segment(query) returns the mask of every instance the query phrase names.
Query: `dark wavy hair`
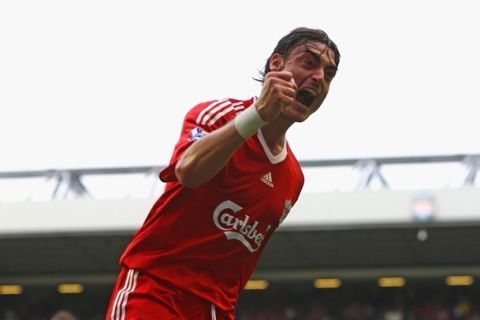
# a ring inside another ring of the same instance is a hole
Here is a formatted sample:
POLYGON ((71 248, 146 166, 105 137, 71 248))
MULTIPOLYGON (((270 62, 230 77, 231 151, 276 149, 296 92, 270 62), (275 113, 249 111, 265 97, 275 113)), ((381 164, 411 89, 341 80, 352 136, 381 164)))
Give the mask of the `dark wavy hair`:
POLYGON ((304 27, 300 27, 293 30, 282 38, 280 39, 270 57, 268 58, 263 71, 260 71, 261 79, 254 79, 263 83, 265 75, 270 71, 270 61, 273 54, 278 53, 285 57, 287 57, 293 49, 299 45, 303 44, 310 41, 319 42, 326 44, 328 48, 332 49, 335 54, 335 62, 338 68, 340 60, 340 54, 338 49, 336 45, 329 37, 326 32, 320 29, 313 29, 304 27))

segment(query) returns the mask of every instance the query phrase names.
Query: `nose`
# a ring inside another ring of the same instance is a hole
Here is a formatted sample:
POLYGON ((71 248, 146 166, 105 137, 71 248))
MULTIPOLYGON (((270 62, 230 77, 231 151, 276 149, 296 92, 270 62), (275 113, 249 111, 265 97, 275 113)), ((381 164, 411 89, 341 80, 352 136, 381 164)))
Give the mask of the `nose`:
POLYGON ((312 79, 316 82, 319 82, 323 80, 324 78, 324 70, 323 66, 321 66, 314 71, 312 75, 312 79))

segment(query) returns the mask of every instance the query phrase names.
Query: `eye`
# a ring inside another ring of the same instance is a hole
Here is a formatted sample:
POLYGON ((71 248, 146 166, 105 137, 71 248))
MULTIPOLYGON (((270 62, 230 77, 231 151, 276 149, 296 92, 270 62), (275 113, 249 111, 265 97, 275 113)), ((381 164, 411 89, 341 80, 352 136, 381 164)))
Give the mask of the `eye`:
POLYGON ((336 69, 331 68, 327 68, 325 71, 325 78, 329 81, 330 81, 335 77, 336 73, 336 69))
POLYGON ((318 63, 319 63, 318 59, 316 59, 310 56, 307 56, 303 61, 304 66, 308 68, 313 68, 317 67, 318 63))

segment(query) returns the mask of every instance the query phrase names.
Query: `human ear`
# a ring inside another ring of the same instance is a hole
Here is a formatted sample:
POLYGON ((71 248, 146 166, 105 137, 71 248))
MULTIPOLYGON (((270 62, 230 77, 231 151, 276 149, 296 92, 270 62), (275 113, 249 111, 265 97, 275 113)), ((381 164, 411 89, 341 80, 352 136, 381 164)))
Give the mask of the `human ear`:
POLYGON ((272 55, 270 59, 270 70, 275 71, 279 71, 283 69, 284 65, 284 63, 283 56, 278 53, 276 53, 272 55))

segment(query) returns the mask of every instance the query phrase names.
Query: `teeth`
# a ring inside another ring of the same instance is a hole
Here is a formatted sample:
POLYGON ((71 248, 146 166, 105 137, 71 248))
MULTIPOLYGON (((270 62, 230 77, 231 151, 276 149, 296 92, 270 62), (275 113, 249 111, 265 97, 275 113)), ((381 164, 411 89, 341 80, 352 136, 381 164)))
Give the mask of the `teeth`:
POLYGON ((301 89, 308 92, 312 95, 316 97, 317 96, 317 92, 311 89, 307 88, 303 89, 301 89))

